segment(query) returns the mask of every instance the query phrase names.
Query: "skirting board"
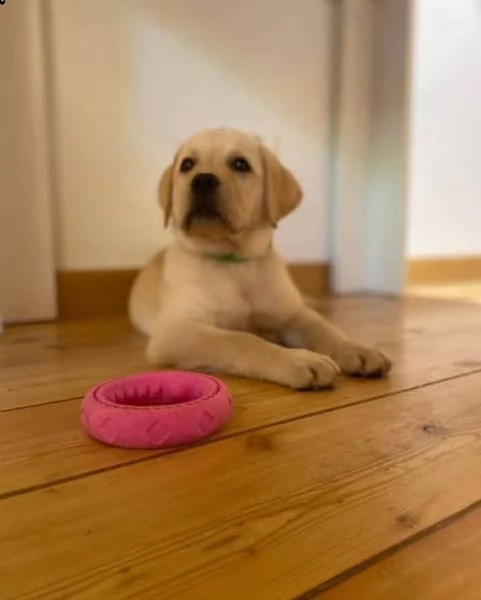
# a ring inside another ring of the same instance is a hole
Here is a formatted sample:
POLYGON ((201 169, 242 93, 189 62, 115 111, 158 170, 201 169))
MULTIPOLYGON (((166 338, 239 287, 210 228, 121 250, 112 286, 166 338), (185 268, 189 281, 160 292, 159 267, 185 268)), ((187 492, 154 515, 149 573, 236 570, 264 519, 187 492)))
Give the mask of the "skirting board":
MULTIPOLYGON (((64 320, 92 317, 118 316, 126 314, 126 309, 128 294, 137 271, 129 269, 95 271, 97 270, 74 271, 62 270, 57 273, 58 307, 59 319, 64 320)), ((310 264, 292 264, 289 268, 294 280, 303 293, 309 296, 319 297, 328 293, 329 289, 329 268, 327 264, 320 263, 310 264)))
POLYGON ((408 286, 446 284, 460 282, 481 281, 481 256, 473 256, 471 257, 435 258, 421 259, 412 259, 408 261, 406 282, 408 286))

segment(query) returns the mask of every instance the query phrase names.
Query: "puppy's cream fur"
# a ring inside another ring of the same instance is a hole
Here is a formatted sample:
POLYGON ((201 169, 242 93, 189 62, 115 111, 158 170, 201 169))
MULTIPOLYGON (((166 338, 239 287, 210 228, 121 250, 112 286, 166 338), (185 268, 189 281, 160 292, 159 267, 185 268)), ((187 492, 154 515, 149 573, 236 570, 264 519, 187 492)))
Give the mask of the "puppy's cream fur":
POLYGON ((275 224, 299 204, 303 193, 294 177, 267 148, 250 136, 234 130, 221 129, 201 132, 183 144, 162 177, 159 188, 160 201, 167 222, 172 221, 175 241, 167 250, 156 255, 140 273, 132 289, 129 305, 131 320, 148 337, 147 358, 152 364, 221 372, 273 381, 298 389, 330 387, 341 372, 349 375, 382 376, 390 370, 391 362, 382 352, 354 343, 316 312, 307 306, 291 279, 284 263, 272 247, 272 235, 275 224), (194 220, 188 229, 184 225, 192 202, 191 181, 199 173, 213 173, 220 182, 217 199, 224 217, 221 222, 207 219, 194 220), (236 172, 231 166, 237 156, 249 162, 251 172, 236 172), (242 262, 225 262, 217 259, 225 253, 233 253, 246 259, 242 262), (185 158, 190 158, 195 166, 188 172, 182 172, 180 166, 185 158))

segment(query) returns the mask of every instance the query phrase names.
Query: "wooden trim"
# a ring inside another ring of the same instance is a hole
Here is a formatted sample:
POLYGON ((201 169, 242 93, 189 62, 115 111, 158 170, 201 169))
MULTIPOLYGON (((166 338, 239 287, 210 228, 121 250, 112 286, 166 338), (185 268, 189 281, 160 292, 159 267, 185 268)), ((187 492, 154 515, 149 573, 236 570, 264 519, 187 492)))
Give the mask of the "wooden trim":
POLYGON ((471 256, 473 257, 413 259, 409 260, 407 268, 407 285, 426 285, 465 282, 476 280, 481 280, 481 256, 471 256))
POLYGON ((330 265, 326 263, 296 263, 289 265, 289 270, 292 277, 296 284, 303 294, 307 296, 318 297, 329 294, 330 290, 330 265))
POLYGON ((61 271, 57 273, 58 309, 59 319, 64 320, 91 317, 117 316, 126 314, 127 300, 129 291, 137 271, 128 269, 129 270, 75 271, 61 271))
MULTIPOLYGON (((118 270, 58 271, 57 276, 58 302, 59 319, 64 320, 93 317, 117 316, 126 314, 127 297, 137 271, 130 269, 120 269, 118 270)), ((322 263, 289 265, 289 269, 294 280, 304 294, 315 297, 325 295, 329 289, 329 265, 322 263)))

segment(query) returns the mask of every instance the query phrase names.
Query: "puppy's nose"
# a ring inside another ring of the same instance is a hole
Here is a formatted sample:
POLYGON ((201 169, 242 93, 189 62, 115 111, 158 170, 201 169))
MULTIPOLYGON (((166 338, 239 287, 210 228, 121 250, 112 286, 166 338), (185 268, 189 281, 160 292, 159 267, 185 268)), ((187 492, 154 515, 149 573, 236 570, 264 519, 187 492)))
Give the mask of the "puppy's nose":
POLYGON ((194 192, 205 193, 213 192, 219 187, 220 183, 219 179, 215 175, 211 173, 200 173, 195 176, 192 180, 191 187, 194 192))

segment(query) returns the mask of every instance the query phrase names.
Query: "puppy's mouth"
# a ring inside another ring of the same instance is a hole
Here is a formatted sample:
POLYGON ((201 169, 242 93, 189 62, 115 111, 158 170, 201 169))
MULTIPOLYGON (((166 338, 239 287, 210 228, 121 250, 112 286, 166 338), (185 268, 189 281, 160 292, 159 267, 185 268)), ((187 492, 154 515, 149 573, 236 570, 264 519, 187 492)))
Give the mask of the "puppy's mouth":
POLYGON ((191 199, 189 209, 184 218, 183 223, 183 228, 187 233, 195 227, 222 227, 230 230, 231 226, 228 218, 222 210, 216 197, 212 195, 194 194, 193 193, 191 199))

